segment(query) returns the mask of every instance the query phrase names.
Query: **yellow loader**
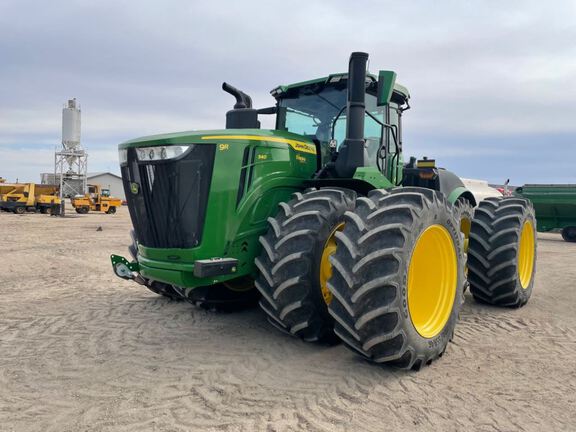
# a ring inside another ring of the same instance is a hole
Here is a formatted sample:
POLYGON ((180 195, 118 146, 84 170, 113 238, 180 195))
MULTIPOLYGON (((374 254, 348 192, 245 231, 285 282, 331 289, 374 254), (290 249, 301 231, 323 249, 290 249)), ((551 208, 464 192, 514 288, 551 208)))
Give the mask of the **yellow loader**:
POLYGON ((72 199, 71 202, 77 213, 82 214, 86 214, 90 211, 104 212, 108 214, 115 214, 117 207, 121 206, 122 200, 116 198, 110 197, 110 193, 109 189, 102 189, 100 185, 88 185, 88 193, 83 196, 78 196, 72 199))

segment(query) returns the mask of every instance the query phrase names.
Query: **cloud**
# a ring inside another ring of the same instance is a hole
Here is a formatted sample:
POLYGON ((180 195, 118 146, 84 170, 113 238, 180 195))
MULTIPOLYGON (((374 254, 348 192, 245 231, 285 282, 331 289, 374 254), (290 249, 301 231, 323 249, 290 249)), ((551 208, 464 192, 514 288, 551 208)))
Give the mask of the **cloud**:
POLYGON ((576 12, 573 1, 556 1, 553 7, 539 1, 429 2, 335 1, 329 2, 296 0, 287 7, 263 0, 236 2, 134 1, 12 1, 0 3, 0 175, 36 179, 40 169, 51 171, 54 147, 60 140, 62 103, 75 96, 83 106, 82 141, 89 153, 90 170, 104 170, 113 165, 117 143, 136 136, 181 130, 220 128, 234 100, 220 89, 221 81, 228 81, 252 95, 256 106, 269 106, 273 101, 268 92, 272 87, 346 70, 349 53, 357 49, 371 53, 370 70, 393 69, 412 93, 412 109, 405 114, 405 148, 408 153, 442 158, 461 175, 469 177, 500 178, 515 170, 524 181, 570 180, 570 175, 560 174, 554 163, 576 158, 576 128, 574 104, 576 89, 572 82, 576 72, 576 12), (36 150, 34 162, 28 161, 29 150, 36 150))

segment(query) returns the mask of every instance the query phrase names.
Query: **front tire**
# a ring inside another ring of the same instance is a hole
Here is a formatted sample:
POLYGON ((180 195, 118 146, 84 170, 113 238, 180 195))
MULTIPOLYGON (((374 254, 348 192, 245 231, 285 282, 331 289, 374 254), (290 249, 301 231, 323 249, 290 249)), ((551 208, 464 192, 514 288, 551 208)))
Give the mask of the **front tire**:
POLYGON ((468 259, 470 290, 475 299, 480 302, 499 306, 520 307, 526 304, 532 293, 536 266, 536 222, 534 210, 529 200, 515 197, 493 197, 483 200, 476 209, 470 236, 468 259))
POLYGON ((109 207, 109 209, 105 212, 108 214, 115 214, 116 212, 116 207, 112 206, 113 207, 109 207))
POLYGON ((464 260, 458 221, 452 206, 441 193, 427 189, 407 187, 389 191, 375 190, 365 198, 358 198, 355 212, 347 212, 345 229, 337 235, 338 247, 332 259, 334 273, 328 284, 334 298, 328 309, 336 321, 335 331, 348 347, 370 360, 379 363, 388 363, 401 368, 417 369, 442 355, 453 335, 463 297, 464 273, 464 260))
POLYGON ((268 219, 270 226, 266 235, 260 237, 262 252, 255 262, 260 274, 256 282, 256 286, 262 295, 260 305, 271 323, 281 330, 307 341, 314 342, 333 343, 338 341, 333 332, 333 320, 326 307, 333 300, 325 284, 332 270, 329 259, 335 248, 335 233, 343 227, 344 213, 353 209, 356 196, 355 192, 347 189, 325 188, 304 193, 295 193, 293 199, 286 203, 280 203, 280 210, 276 216, 268 219))

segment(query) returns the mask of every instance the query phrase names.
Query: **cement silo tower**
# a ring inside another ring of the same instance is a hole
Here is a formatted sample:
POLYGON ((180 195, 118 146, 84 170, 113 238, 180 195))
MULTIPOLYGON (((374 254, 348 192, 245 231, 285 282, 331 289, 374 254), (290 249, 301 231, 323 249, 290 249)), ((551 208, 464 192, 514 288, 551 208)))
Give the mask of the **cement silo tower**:
POLYGON ((88 155, 81 145, 81 110, 75 99, 70 99, 65 105, 62 112, 62 150, 55 152, 55 180, 60 182, 60 197, 73 197, 76 195, 85 195, 87 188, 87 159, 88 155))

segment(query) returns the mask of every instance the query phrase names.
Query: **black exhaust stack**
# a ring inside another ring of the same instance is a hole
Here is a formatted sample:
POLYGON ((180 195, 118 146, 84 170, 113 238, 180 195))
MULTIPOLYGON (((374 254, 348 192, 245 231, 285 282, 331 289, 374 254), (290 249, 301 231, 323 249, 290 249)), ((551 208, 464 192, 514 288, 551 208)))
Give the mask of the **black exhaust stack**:
POLYGON ((355 52, 350 55, 347 88, 347 99, 346 116, 347 120, 346 131, 346 137, 340 148, 336 162, 336 172, 339 178, 349 178, 353 176, 356 168, 365 166, 364 153, 364 129, 365 107, 366 75, 366 69, 368 57, 367 53, 359 52, 355 52))
POLYGON ((260 128, 260 123, 258 120, 258 114, 257 110, 252 108, 252 98, 240 90, 224 82, 222 85, 222 89, 236 98, 236 102, 232 110, 228 111, 226 114, 226 129, 245 128, 260 128))

